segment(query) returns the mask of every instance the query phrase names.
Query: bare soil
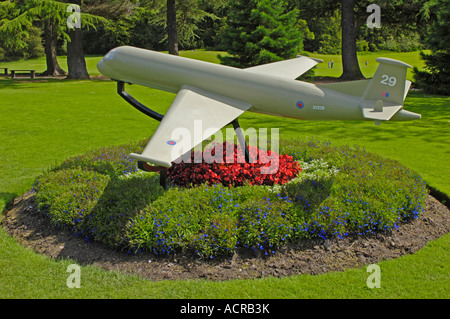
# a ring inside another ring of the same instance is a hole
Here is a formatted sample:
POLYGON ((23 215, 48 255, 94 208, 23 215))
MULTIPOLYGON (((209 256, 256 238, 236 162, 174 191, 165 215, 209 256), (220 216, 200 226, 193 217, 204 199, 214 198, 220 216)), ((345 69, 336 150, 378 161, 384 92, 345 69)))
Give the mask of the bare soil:
POLYGON ((398 230, 378 233, 372 236, 325 240, 319 239, 305 240, 297 244, 288 244, 280 249, 272 256, 258 256, 248 251, 240 250, 231 257, 207 261, 196 259, 189 251, 168 257, 158 257, 152 254, 129 255, 125 252, 114 250, 100 243, 89 243, 75 236, 67 230, 55 228, 48 219, 37 212, 34 194, 28 193, 16 199, 4 212, 1 224, 4 230, 24 246, 53 259, 70 259, 81 265, 93 265, 108 270, 117 270, 124 273, 136 275, 153 281, 166 280, 195 279, 222 280, 258 278, 269 276, 279 277, 297 274, 318 274, 334 271, 341 271, 400 257, 407 254, 412 254, 421 249, 429 242, 437 239, 450 231, 450 210, 433 197, 428 197, 426 210, 419 218, 400 226, 398 230))

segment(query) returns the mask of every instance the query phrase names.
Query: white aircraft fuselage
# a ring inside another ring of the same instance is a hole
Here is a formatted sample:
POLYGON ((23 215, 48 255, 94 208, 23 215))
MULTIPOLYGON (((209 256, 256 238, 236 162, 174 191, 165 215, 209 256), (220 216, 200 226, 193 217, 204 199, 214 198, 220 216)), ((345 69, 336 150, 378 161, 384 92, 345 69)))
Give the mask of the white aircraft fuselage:
MULTIPOLYGON (((187 85, 247 103, 253 106, 247 111, 303 120, 352 120, 356 121, 371 120, 364 117, 361 111, 361 96, 354 96, 316 85, 280 76, 254 72, 250 69, 242 69, 185 58, 147 50, 127 47, 120 47, 109 52, 98 65, 99 70, 105 75, 115 80, 130 83, 137 84, 170 92, 178 93, 183 86, 187 85)), ((421 116, 401 109, 391 120, 406 120, 417 119, 421 116)))
POLYGON ((233 123, 241 144, 246 143, 239 129, 238 117, 248 111, 302 120, 339 120, 352 121, 371 120, 378 124, 384 121, 394 120, 398 121, 419 119, 421 115, 403 110, 403 102, 411 84, 406 78, 407 70, 410 66, 400 61, 383 58, 376 59, 380 64, 373 79, 333 84, 317 85, 295 80, 302 74, 316 65, 319 61, 306 57, 301 57, 250 68, 242 69, 175 56, 132 47, 119 47, 109 52, 98 64, 98 68, 102 74, 118 82, 118 93, 135 107, 152 118, 161 121, 142 154, 129 154, 141 163, 150 163, 169 168, 172 162, 228 124, 233 123), (124 91, 124 83, 137 84, 178 94, 164 117, 147 108, 124 91), (197 122, 202 122, 203 133, 195 134, 199 129, 197 122), (180 129, 188 133, 180 135, 180 129))

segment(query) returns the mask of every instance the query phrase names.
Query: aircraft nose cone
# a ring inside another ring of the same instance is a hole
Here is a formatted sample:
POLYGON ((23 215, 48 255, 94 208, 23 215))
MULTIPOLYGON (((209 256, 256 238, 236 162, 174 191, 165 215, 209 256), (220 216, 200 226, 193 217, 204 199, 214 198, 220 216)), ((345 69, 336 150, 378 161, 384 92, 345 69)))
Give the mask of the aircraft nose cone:
POLYGON ((117 49, 114 49, 110 51, 104 56, 102 60, 109 61, 113 61, 116 54, 117 49))
POLYGON ((116 53, 116 49, 114 49, 109 52, 99 61, 97 65, 97 68, 102 74, 107 75, 104 73, 107 73, 109 69, 108 64, 111 65, 113 62, 115 58, 116 53))
POLYGON ((97 67, 98 71, 103 74, 104 74, 105 65, 104 58, 103 58, 98 62, 97 67))

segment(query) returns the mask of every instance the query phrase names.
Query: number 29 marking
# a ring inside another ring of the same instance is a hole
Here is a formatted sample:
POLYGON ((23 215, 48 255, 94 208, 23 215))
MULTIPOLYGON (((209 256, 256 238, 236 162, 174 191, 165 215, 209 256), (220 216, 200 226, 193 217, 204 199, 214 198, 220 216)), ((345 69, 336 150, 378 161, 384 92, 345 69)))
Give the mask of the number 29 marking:
POLYGON ((384 85, 388 85, 392 87, 396 85, 397 81, 396 77, 390 77, 387 75, 383 75, 382 77, 382 81, 380 83, 384 85))

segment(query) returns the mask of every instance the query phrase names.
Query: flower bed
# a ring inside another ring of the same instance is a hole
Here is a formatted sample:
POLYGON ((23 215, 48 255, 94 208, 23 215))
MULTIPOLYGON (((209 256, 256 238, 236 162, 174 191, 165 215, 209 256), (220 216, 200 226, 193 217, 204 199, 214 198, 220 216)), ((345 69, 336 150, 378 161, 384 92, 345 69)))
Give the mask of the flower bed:
MULTIPOLYGON (((237 145, 233 145, 230 150, 226 142, 220 145, 220 157, 217 162, 203 156, 200 151, 192 151, 189 163, 182 162, 174 165, 168 170, 168 176, 172 183, 177 186, 185 186, 200 185, 206 183, 210 185, 221 183, 220 184, 231 187, 235 186, 252 185, 273 185, 278 184, 282 185, 297 176, 301 169, 298 163, 290 155, 280 155, 271 151, 262 151, 250 145, 249 150, 252 159, 249 164, 245 160, 241 150, 237 145), (198 163, 194 162, 196 158, 202 158, 202 162, 198 163)), ((212 156, 216 155, 217 146, 211 146, 212 150, 208 150, 204 153, 212 156)))
MULTIPOLYGON (((211 173, 190 188, 181 177, 183 187, 172 187, 166 191, 159 186, 159 177, 157 173, 146 173, 138 171, 136 162, 128 158, 129 152, 138 152, 144 144, 108 148, 70 159, 42 176, 36 182, 34 188, 39 209, 58 227, 68 227, 75 234, 89 241, 96 240, 132 253, 147 251, 157 254, 168 254, 184 251, 206 258, 232 254, 237 248, 242 247, 268 254, 275 252, 276 248, 289 241, 299 241, 305 238, 317 237, 324 238, 371 234, 375 232, 395 229, 399 224, 417 217, 423 210, 427 193, 425 184, 421 177, 398 163, 367 152, 359 148, 337 147, 315 141, 290 141, 280 143, 280 153, 289 154, 284 162, 293 170, 298 169, 297 177, 291 171, 286 178, 279 176, 279 184, 260 182, 256 185, 236 174, 229 180, 216 181, 211 173), (242 185, 237 188, 229 185, 242 185)), ((176 166, 171 172, 174 183, 181 173, 176 166)), ((199 175, 203 174, 193 165, 190 169, 199 175)))

